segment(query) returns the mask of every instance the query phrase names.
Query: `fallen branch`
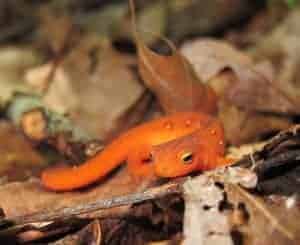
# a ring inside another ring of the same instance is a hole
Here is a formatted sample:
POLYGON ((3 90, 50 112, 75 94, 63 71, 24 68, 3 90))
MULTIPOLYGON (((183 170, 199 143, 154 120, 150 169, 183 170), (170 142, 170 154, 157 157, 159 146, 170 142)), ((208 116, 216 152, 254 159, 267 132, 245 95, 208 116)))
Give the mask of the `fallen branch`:
POLYGON ((17 216, 6 220, 2 220, 2 224, 8 223, 12 223, 15 225, 24 225, 32 223, 45 222, 54 221, 60 219, 68 219, 73 217, 91 212, 118 207, 126 205, 130 205, 140 203, 144 201, 149 200, 155 199, 171 194, 182 193, 182 181, 179 182, 174 182, 170 183, 157 187, 151 188, 145 191, 140 193, 136 193, 124 196, 114 197, 110 199, 106 199, 93 202, 72 207, 60 208, 62 209, 39 212, 31 214, 24 216, 17 216))
POLYGON ((299 165, 300 157, 300 150, 291 150, 276 155, 270 158, 263 161, 263 164, 259 164, 254 167, 255 172, 259 178, 263 178, 265 174, 270 172, 271 169, 273 169, 289 164, 289 166, 292 162, 295 166, 299 165))

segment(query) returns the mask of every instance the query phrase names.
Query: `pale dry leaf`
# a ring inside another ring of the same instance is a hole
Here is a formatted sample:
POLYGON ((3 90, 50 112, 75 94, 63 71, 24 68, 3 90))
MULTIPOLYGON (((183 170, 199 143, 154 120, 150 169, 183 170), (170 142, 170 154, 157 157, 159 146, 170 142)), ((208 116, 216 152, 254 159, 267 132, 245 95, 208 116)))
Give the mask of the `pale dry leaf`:
POLYGON ((257 151, 262 150, 264 146, 265 146, 267 142, 265 141, 260 141, 262 142, 258 142, 246 144, 241 145, 237 147, 235 146, 230 146, 227 150, 228 152, 226 156, 230 158, 237 159, 241 159, 243 156, 253 154, 257 151))
POLYGON ((232 46, 230 44, 223 41, 203 38, 203 39, 192 41, 186 42, 180 49, 182 53, 190 62, 193 66, 198 75, 203 81, 207 81, 211 79, 223 70, 228 67, 234 64, 247 65, 253 65, 251 58, 242 52, 238 51, 232 46))
POLYGON ((32 88, 25 83, 23 74, 29 69, 41 63, 42 59, 40 55, 31 48, 29 47, 2 47, 0 50, 0 102, 7 103, 12 98, 15 93, 20 92, 32 93, 32 88))
POLYGON ((299 226, 297 217, 299 217, 299 211, 295 209, 289 211, 282 205, 274 203, 260 197, 251 194, 237 185, 225 184, 225 188, 229 201, 237 205, 245 205, 246 212, 248 212, 249 220, 246 224, 236 227, 241 234, 245 244, 299 244, 299 226), (257 234, 261 234, 258 237, 257 234))
MULTIPOLYGON (((95 137, 102 139, 106 139, 110 133, 120 127, 120 119, 133 113, 137 119, 141 117, 148 103, 143 103, 142 97, 149 101, 145 96, 145 89, 138 81, 133 71, 129 68, 128 64, 132 64, 132 58, 127 56, 122 55, 113 49, 108 41, 103 40, 93 37, 88 37, 81 41, 80 45, 73 50, 56 69, 52 81, 50 81, 49 87, 44 95, 43 100, 48 107, 56 112, 68 114, 69 117, 76 125, 95 137), (139 113, 135 113, 136 105, 139 113)), ((122 124, 131 126, 135 122, 128 120, 122 124)), ((47 74, 47 68, 42 68, 47 74)))
POLYGON ((197 244, 206 245, 213 244, 232 245, 234 244, 230 234, 230 227, 226 215, 219 210, 220 202, 224 201, 224 192, 215 185, 213 180, 204 175, 203 175, 187 181, 186 181, 184 185, 185 212, 184 215, 184 238, 183 244, 188 245, 197 244))
POLYGON ((206 81, 214 79, 216 83, 214 87, 220 96, 225 98, 234 105, 238 106, 247 110, 264 112, 287 113, 298 113, 299 110, 286 94, 276 81, 270 79, 270 68, 266 65, 256 66, 251 58, 242 52, 235 49, 225 42, 211 39, 199 39, 185 44, 182 48, 183 53, 189 61, 193 64, 198 75, 206 81), (228 78, 222 77, 227 79, 226 85, 220 84, 218 84, 218 77, 226 69, 228 78), (218 88, 221 85, 222 91, 218 88))
POLYGON ((299 40, 300 36, 299 21, 300 12, 299 8, 293 8, 287 15, 275 28, 262 38, 258 41, 254 47, 254 56, 259 59, 264 59, 269 58, 276 66, 276 71, 275 73, 277 80, 276 82, 278 87, 280 87, 295 104, 299 108, 300 99, 299 80, 299 66, 300 62, 299 57, 300 49, 299 40))

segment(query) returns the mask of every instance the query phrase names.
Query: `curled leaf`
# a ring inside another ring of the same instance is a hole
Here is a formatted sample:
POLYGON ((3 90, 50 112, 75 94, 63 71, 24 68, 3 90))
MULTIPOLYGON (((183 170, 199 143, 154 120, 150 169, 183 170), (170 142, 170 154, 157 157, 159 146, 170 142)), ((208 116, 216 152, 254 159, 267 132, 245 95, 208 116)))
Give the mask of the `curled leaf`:
POLYGON ((163 109, 168 113, 179 111, 203 111, 209 113, 215 113, 217 108, 216 101, 216 96, 213 90, 207 84, 203 84, 197 76, 192 67, 186 59, 186 58, 179 53, 171 42, 163 38, 161 38, 171 50, 172 54, 167 56, 157 54, 146 46, 140 37, 136 27, 133 1, 130 2, 132 13, 132 24, 134 31, 134 35, 138 53, 138 66, 140 74, 147 87, 155 94, 163 109))

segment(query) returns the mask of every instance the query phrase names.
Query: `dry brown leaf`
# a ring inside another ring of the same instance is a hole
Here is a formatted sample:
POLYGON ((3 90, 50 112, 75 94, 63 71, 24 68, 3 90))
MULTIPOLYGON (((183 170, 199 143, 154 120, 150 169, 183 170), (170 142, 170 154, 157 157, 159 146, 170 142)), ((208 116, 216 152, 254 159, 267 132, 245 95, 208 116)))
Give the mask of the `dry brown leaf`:
POLYGON ((157 54, 146 46, 140 37, 136 28, 133 1, 130 1, 132 9, 132 27, 134 31, 135 40, 138 52, 138 65, 140 74, 147 87, 155 94, 165 112, 170 113, 178 111, 202 111, 210 113, 215 113, 217 108, 216 104, 214 91, 205 84, 200 81, 193 70, 192 66, 188 62, 176 49, 168 40, 164 40, 171 50, 172 54, 167 56, 157 54))
POLYGON ((99 245, 102 244, 102 234, 101 225, 99 221, 100 220, 94 220, 93 222, 83 228, 79 231, 74 234, 69 235, 64 237, 64 238, 53 243, 51 244, 54 245, 68 245, 91 244, 99 245))
MULTIPOLYGON (((101 218, 101 230, 105 244, 145 244, 145 241, 152 240, 160 240, 169 238, 171 234, 178 233, 180 230, 182 222, 182 211, 183 207, 181 198, 175 194, 171 196, 171 193, 179 193, 181 190, 179 183, 167 184, 161 187, 149 188, 143 192, 150 182, 144 179, 142 182, 131 179, 126 171, 119 171, 112 180, 109 178, 97 187, 70 193, 57 194, 43 191, 36 180, 32 180, 32 183, 27 182, 21 183, 12 183, 0 190, 1 195, 10 195, 7 202, 3 202, 4 211, 8 219, 12 219, 22 227, 22 224, 28 224, 24 230, 17 229, 13 231, 17 233, 29 230, 29 233, 21 233, 23 240, 32 240, 58 234, 64 231, 71 231, 67 228, 75 225, 74 215, 89 219, 101 218), (14 199, 9 193, 13 191, 18 191, 19 202, 23 202, 23 205, 15 203, 14 199), (47 221, 56 220, 59 222, 53 223, 47 221), (15 207, 20 210, 14 210, 15 207), (143 243, 137 243, 138 240, 143 243), (17 216, 25 214, 25 216, 17 216), (141 201, 149 200, 145 202, 141 201)), ((70 240, 66 237, 66 241, 70 240)))
POLYGON ((231 225, 235 226, 235 233, 242 238, 245 245, 249 244, 253 245, 264 244, 266 245, 271 244, 281 245, 282 244, 299 244, 300 239, 299 232, 299 210, 296 205, 292 208, 287 208, 283 200, 279 203, 275 203, 267 199, 263 199, 257 196, 255 196, 242 189, 238 186, 232 185, 226 185, 226 192, 228 195, 229 201, 234 204, 235 208, 242 207, 248 218, 242 223, 239 222, 231 225))
POLYGON ((218 75, 222 75, 222 71, 227 70, 228 82, 227 84, 215 84, 214 87, 218 93, 218 94, 227 99, 233 104, 247 110, 267 112, 284 113, 298 113, 299 109, 286 95, 284 91, 279 87, 275 81, 270 79, 270 69, 267 65, 260 66, 256 66, 248 56, 235 49, 225 42, 208 39, 202 39, 186 43, 182 48, 183 53, 189 61, 193 64, 198 75, 205 81, 212 79, 218 80, 218 75))
MULTIPOLYGON (((108 41, 99 39, 89 35, 87 38, 82 39, 79 45, 69 53, 55 70, 54 75, 44 96, 43 99, 48 108, 56 112, 67 114, 74 124, 84 130, 95 138, 105 139, 110 138, 112 133, 118 132, 122 129, 129 127, 140 121, 149 103, 150 99, 144 88, 138 81, 134 73, 128 66, 136 61, 131 57, 123 55, 113 49, 108 41)), ((29 83, 34 84, 39 88, 39 83, 43 83, 44 78, 48 76, 52 64, 47 64, 29 71, 27 78, 29 83)))
MULTIPOLYGON (((23 244, 35 243, 37 241, 44 241, 52 237, 61 238, 60 234, 68 234, 62 238, 56 241, 52 241, 50 245, 68 245, 91 244, 100 244, 102 238, 102 234, 99 220, 95 220, 89 224, 83 227, 84 222, 77 221, 73 220, 65 223, 57 223, 52 225, 45 222, 42 226, 37 225, 33 225, 28 229, 19 230, 15 237, 11 237, 13 241, 8 240, 7 242, 5 239, 5 243, 10 244, 12 243, 23 244), (79 228, 83 228, 81 230, 77 231, 74 230, 79 228)), ((3 240, 1 237, 1 241, 3 240)))
POLYGON ((225 95, 229 101, 238 106, 245 109, 254 111, 265 112, 269 112, 289 114, 295 114, 299 113, 299 109, 294 103, 284 92, 278 85, 275 81, 269 80, 264 74, 259 72, 253 68, 254 69, 239 69, 239 72, 236 72, 238 82, 234 83, 230 88, 226 90, 225 95))
POLYGON ((133 122, 129 120, 121 122, 125 125, 130 126, 140 120, 144 113, 150 99, 145 94, 145 89, 137 80, 135 75, 128 65, 132 63, 132 57, 123 56, 111 48, 109 43, 105 42, 99 46, 99 40, 94 40, 97 44, 82 44, 87 46, 79 49, 64 63, 67 70, 73 72, 70 75, 73 86, 73 91, 77 94, 78 102, 77 106, 71 110, 70 115, 71 119, 81 127, 87 130, 94 135, 101 138, 107 138, 110 133, 118 129, 120 118, 128 117, 138 111, 134 117, 138 119, 133 122), (87 64, 82 66, 78 59, 82 58, 86 59, 90 56, 89 52, 95 51, 96 60, 89 59, 87 64))
MULTIPOLYGON (((15 216, 23 216, 30 213, 43 211, 47 210, 52 211, 64 207, 69 207, 91 202, 102 199, 111 198, 114 196, 118 196, 141 191, 149 184, 150 179, 138 180, 130 176, 126 168, 124 168, 106 179, 106 180, 97 183, 93 186, 84 190, 76 191, 65 193, 58 193, 46 191, 41 185, 39 180, 35 179, 25 182, 15 182, 9 183, 0 187, 1 207, 8 218, 15 216), (18 195, 12 195, 12 193, 18 193, 18 195)), ((109 212, 115 213, 119 213, 127 210, 128 206, 123 206, 123 207, 111 209, 109 212)))
POLYGON ((37 170, 44 166, 45 159, 36 151, 33 148, 29 141, 22 135, 18 132, 16 128, 4 121, 0 121, 0 169, 0 173, 1 177, 8 177, 9 180, 16 179, 23 179, 27 177, 35 170, 37 170))
POLYGON ((293 8, 278 25, 276 25, 274 29, 264 36, 255 44, 254 51, 255 57, 261 59, 261 57, 270 59, 276 67, 276 71, 275 74, 277 78, 277 86, 286 93, 289 98, 293 101, 295 105, 299 108, 300 101, 299 72, 299 63, 300 65, 299 57, 300 49, 299 40, 300 36, 299 20, 300 8, 293 8))
POLYGON ((250 57, 243 53, 238 51, 233 47, 227 43, 223 41, 204 38, 189 42, 186 42, 181 48, 181 53, 190 61, 199 77, 204 81, 208 81, 225 69, 233 64, 248 65, 252 64, 250 57))
POLYGON ((208 87, 201 84, 191 70, 189 69, 187 64, 179 53, 174 54, 170 56, 162 56, 153 52, 145 46, 139 43, 139 70, 142 77, 147 86, 154 92, 164 110, 168 113, 172 113, 178 111, 201 111, 209 113, 213 113, 216 111, 215 98, 214 92, 208 87))
POLYGON ((298 109, 285 95, 277 86, 273 79, 272 68, 269 63, 262 63, 255 65, 249 56, 235 49, 225 42, 208 39, 200 39, 200 40, 185 44, 182 49, 183 54, 187 57, 194 66, 197 73, 203 80, 208 80, 219 96, 219 115, 224 124, 226 137, 229 143, 236 145, 247 143, 256 139, 262 135, 275 131, 285 129, 291 125, 289 118, 279 117, 275 115, 258 113, 264 111, 279 113, 296 113, 298 109))
POLYGON ((40 19, 39 26, 37 32, 39 36, 38 40, 40 45, 50 49, 51 52, 56 55, 59 56, 66 52, 76 43, 80 40, 80 33, 79 28, 75 27, 72 19, 67 15, 63 15, 59 12, 51 11, 51 8, 41 7, 39 12, 37 13, 40 19))
POLYGON ((176 234, 179 235, 182 227, 182 215, 183 211, 178 208, 179 205, 183 210, 183 200, 176 195, 168 195, 160 199, 155 198, 154 200, 141 203, 134 206, 130 209, 129 219, 112 220, 106 219, 101 222, 103 229, 103 234, 105 234, 105 244, 122 244, 126 245, 137 244, 148 244, 147 241, 160 241, 164 239, 172 239, 173 243, 170 240, 169 243, 161 243, 164 244, 178 244, 179 236, 176 240, 176 234))
POLYGON ((243 143, 247 143, 258 139, 262 135, 285 129, 291 126, 292 122, 286 118, 279 117, 271 115, 266 115, 258 113, 246 111, 231 104, 226 101, 222 101, 219 105, 220 110, 219 117, 222 121, 224 125, 226 138, 229 143, 235 145, 239 145, 243 143))
POLYGON ((233 234, 237 235, 245 244, 299 244, 300 239, 299 232, 299 220, 300 216, 299 207, 299 173, 300 175, 299 158, 300 153, 299 149, 300 143, 299 139, 300 125, 295 125, 289 129, 280 133, 268 141, 262 148, 246 157, 243 157, 239 164, 250 167, 258 179, 255 192, 249 192, 236 185, 229 184, 229 182, 225 181, 225 189, 228 199, 232 206, 232 223, 234 230, 233 234), (241 211, 244 215, 239 214, 241 211), (244 216, 244 222, 242 217, 240 216, 244 216))

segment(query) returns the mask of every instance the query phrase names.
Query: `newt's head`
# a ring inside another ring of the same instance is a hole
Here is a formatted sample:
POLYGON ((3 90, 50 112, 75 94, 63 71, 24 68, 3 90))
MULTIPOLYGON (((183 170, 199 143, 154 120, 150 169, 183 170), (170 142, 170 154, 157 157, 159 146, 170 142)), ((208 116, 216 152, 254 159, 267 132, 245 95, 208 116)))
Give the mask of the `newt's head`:
POLYGON ((152 152, 152 158, 154 165, 156 175, 163 177, 174 177, 187 175, 195 171, 212 169, 218 166, 224 153, 224 137, 222 128, 219 124, 215 124, 205 130, 199 130, 191 134, 155 147, 152 152))

